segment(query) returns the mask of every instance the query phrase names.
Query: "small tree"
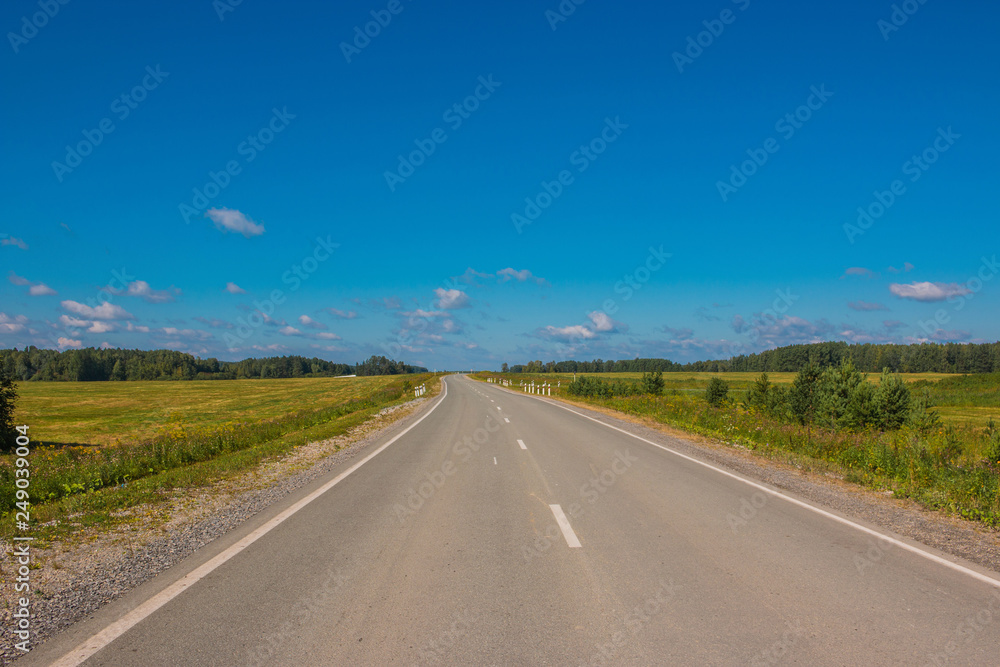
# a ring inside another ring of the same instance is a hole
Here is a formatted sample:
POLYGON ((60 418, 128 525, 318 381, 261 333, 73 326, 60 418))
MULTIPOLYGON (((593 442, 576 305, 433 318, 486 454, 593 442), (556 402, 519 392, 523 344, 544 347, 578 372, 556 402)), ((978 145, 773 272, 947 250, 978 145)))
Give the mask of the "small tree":
POLYGON ((644 373, 642 379, 641 386, 642 392, 647 394, 658 395, 662 394, 664 386, 664 382, 661 371, 656 371, 651 373, 644 373))
POLYGON ((13 377, 0 368, 0 451, 6 451, 13 450, 16 444, 17 433, 13 417, 17 399, 16 386, 13 377))
POLYGON ((778 416, 783 412, 785 403, 785 394, 781 388, 770 382, 768 375, 765 371, 758 378, 750 389, 744 404, 748 408, 754 408, 769 416, 778 416))
POLYGON ((714 407, 720 407, 726 403, 728 399, 728 394, 729 388, 727 383, 720 378, 716 377, 712 377, 709 382, 705 396, 707 402, 714 407))
POLYGON ((898 430, 907 419, 911 410, 911 395, 910 390, 900 376, 890 373, 887 367, 882 372, 879 386, 875 393, 875 409, 878 427, 887 430, 898 430))
POLYGON ((809 364, 800 370, 793 382, 788 394, 788 402, 791 413, 800 424, 805 424, 813 422, 815 418, 819 399, 819 387, 821 372, 815 364, 809 364))
POLYGON ((509 367, 508 365, 505 361, 502 365, 501 370, 502 373, 508 373, 509 371, 509 367))

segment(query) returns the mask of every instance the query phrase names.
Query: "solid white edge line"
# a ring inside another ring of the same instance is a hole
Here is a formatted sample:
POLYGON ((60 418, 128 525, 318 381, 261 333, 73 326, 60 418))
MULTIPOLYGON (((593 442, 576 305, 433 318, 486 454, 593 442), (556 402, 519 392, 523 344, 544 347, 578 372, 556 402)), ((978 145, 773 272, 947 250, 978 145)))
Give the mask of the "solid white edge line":
POLYGON ((320 488, 274 517, 239 541, 155 595, 99 632, 83 642, 55 662, 51 663, 51 667, 76 667, 193 585, 255 542, 313 501, 324 494, 406 434, 420 423, 442 404, 447 394, 447 384, 442 377, 443 391, 439 401, 425 414, 373 452, 320 488))
POLYGON ((885 540, 905 550, 1000 589, 1000 580, 981 573, 895 538, 782 493, 778 491, 680 452, 584 414, 563 405, 554 400, 531 396, 534 400, 539 400, 624 434, 729 477, 740 481, 770 495, 774 496, 880 539, 885 540))
POLYGON ((505 423, 510 423, 510 419, 505 417, 505 419, 504 417, 505 423))
POLYGON ((556 504, 550 504, 549 506, 552 511, 568 545, 571 548, 579 548, 582 546, 578 539, 560 505, 556 504))
POLYGON ((520 448, 526 450, 527 448, 525 444, 522 439, 517 439, 517 443, 519 444, 520 448))

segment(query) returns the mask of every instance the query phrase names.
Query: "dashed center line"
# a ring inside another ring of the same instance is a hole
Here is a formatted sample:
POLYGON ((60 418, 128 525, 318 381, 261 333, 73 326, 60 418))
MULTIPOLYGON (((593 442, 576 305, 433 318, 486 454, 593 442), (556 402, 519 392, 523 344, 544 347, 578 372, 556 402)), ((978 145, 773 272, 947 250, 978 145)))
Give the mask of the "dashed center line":
POLYGON ((571 548, 579 548, 582 546, 572 528, 560 505, 556 504, 548 505, 552 511, 568 545, 571 548))
POLYGON ((520 448, 526 450, 527 448, 523 440, 519 439, 517 441, 518 445, 519 443, 520 448))
POLYGON ((505 417, 504 419, 506 423, 510 423, 510 419, 505 417))

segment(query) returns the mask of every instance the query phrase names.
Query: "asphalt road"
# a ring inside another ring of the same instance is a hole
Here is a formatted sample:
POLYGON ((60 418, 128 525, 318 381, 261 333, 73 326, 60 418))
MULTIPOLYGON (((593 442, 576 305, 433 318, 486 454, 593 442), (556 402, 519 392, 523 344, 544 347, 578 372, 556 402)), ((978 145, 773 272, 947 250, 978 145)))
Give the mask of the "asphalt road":
POLYGON ((1000 576, 967 563, 954 568, 915 552, 913 544, 882 539, 836 517, 534 397, 450 375, 446 394, 418 424, 380 451, 378 442, 351 462, 30 653, 17 664, 76 664, 85 656, 87 665, 385 665, 416 664, 507 665, 622 664, 983 665, 1000 663, 1000 588, 986 580, 1000 576), (378 451, 344 477, 347 467, 378 451))

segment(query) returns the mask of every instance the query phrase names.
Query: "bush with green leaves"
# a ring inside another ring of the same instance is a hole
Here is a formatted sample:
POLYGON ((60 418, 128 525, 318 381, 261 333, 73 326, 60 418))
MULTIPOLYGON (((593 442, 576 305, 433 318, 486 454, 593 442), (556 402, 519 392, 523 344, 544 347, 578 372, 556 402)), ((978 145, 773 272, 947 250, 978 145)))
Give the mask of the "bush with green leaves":
POLYGON ((644 373, 642 377, 641 384, 642 392, 646 394, 658 395, 662 394, 665 385, 661 371, 658 370, 650 373, 644 373))
POLYGON ((789 410, 796 421, 802 424, 812 423, 815 419, 820 395, 820 379, 822 374, 819 368, 813 364, 809 364, 800 370, 793 382, 787 397, 789 410))
POLYGON ((718 377, 712 377, 709 381, 705 396, 707 402, 714 407, 720 407, 728 401, 728 394, 729 388, 727 383, 718 377))
POLYGON ((16 384, 13 377, 0 368, 0 451, 10 451, 14 449, 17 434, 13 417, 17 399, 16 384))
POLYGON ((744 401, 744 406, 748 409, 756 410, 761 413, 773 417, 780 417, 784 415, 787 401, 786 392, 780 387, 770 381, 768 375, 765 371, 757 379, 751 387, 744 401))
POLYGON ((890 373, 888 369, 884 369, 880 379, 880 383, 875 392, 874 402, 876 426, 882 430, 897 430, 906 422, 910 415, 912 400, 910 389, 899 375, 890 373))

